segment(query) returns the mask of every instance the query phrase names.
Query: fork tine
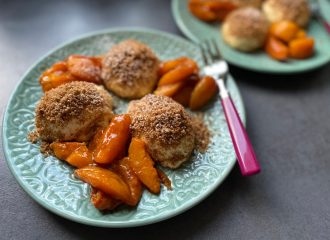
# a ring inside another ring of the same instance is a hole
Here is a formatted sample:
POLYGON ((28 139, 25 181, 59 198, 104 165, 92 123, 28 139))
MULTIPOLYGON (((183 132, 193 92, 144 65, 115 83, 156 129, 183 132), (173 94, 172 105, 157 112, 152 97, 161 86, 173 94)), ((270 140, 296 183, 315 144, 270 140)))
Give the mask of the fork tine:
POLYGON ((199 43, 198 46, 199 46, 202 57, 204 64, 205 65, 206 65, 210 64, 208 60, 208 58, 206 54, 205 50, 203 46, 203 42, 199 43))
POLYGON ((215 39, 213 38, 211 41, 213 44, 215 51, 216 54, 215 55, 216 58, 221 59, 222 59, 222 56, 218 46, 215 39))
POLYGON ((211 63, 214 59, 214 56, 212 52, 212 48, 211 44, 209 40, 207 40, 205 41, 206 49, 208 54, 211 58, 211 63))

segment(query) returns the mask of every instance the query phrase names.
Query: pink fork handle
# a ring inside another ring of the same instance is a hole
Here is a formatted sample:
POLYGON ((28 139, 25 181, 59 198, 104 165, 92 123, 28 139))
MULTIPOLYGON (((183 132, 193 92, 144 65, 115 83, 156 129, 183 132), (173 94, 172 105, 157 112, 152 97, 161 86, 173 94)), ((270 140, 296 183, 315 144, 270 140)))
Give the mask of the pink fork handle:
POLYGON ((254 151, 247 134, 235 107, 229 95, 221 100, 221 101, 227 122, 232 140, 238 161, 242 175, 245 176, 253 175, 259 173, 261 169, 257 161, 254 151))
POLYGON ((322 20, 322 22, 325 28, 328 33, 329 35, 330 33, 330 24, 324 20, 322 20))

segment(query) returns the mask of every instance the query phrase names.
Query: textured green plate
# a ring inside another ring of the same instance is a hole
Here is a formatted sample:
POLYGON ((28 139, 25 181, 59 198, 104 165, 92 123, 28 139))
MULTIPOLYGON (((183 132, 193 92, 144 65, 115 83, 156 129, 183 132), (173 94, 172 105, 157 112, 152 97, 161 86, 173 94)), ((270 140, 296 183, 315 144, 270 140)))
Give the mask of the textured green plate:
MULTIPOLYGON (((34 130, 34 108, 43 93, 38 83, 38 78, 43 71, 57 61, 65 58, 71 54, 80 54, 93 55, 102 53, 108 50, 113 44, 128 38, 137 39, 149 45, 157 54, 163 60, 185 55, 195 59, 201 64, 199 52, 195 45, 181 38, 165 33, 143 29, 138 30, 127 29, 98 32, 78 39, 63 45, 48 54, 35 64, 24 76, 12 95, 9 102, 5 113, 3 125, 3 143, 6 159, 11 171, 19 183, 30 196, 44 207, 61 216, 85 224, 107 227, 123 227, 144 225, 163 220, 178 214, 190 208, 202 200, 217 188, 228 174, 235 163, 235 156, 223 113, 219 101, 214 101, 204 108, 205 120, 213 134, 208 151, 204 154, 194 153, 192 160, 176 171, 165 170, 173 184, 173 192, 162 187, 160 196, 155 196, 145 190, 139 205, 135 208, 122 207, 113 213, 103 214, 94 208, 89 199, 89 187, 72 175, 74 169, 53 157, 44 157, 39 151, 39 147, 28 142, 26 137, 29 131, 34 130)), ((241 98, 234 80, 230 78, 227 85, 244 122, 245 115, 241 98)), ((116 113, 126 112, 127 102, 115 97, 114 102, 117 106, 116 113)))
MULTIPOLYGON (((315 55, 309 59, 301 60, 290 60, 284 63, 272 59, 263 52, 261 51, 253 53, 243 53, 235 50, 226 45, 223 40, 220 33, 220 24, 209 24, 201 21, 194 17, 188 10, 187 5, 188 0, 172 0, 172 12, 176 22, 179 27, 184 34, 193 41, 198 42, 211 38, 218 39, 218 44, 225 59, 232 64, 243 68, 259 72, 278 73, 278 74, 285 73, 296 73, 311 70, 326 64, 330 61, 330 37, 319 23, 313 20, 309 23, 308 34, 315 39, 315 55)), ((330 21, 330 3, 325 0, 320 0, 324 16, 328 16, 328 20, 330 21)))

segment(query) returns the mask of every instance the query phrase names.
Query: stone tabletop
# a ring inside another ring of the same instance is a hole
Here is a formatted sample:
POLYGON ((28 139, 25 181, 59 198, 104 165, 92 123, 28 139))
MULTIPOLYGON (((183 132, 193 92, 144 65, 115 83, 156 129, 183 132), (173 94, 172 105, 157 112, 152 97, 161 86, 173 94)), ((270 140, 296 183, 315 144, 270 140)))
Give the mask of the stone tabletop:
MULTIPOLYGON (((4 159, 2 146, 0 146, 0 239, 121 239, 291 239, 330 239, 330 157, 328 153, 330 146, 330 64, 314 71, 293 76, 287 75, 277 76, 255 73, 232 67, 231 72, 241 91, 245 104, 247 116, 247 129, 262 167, 262 173, 253 177, 242 177, 237 166, 219 188, 199 205, 180 215, 165 221, 147 226, 125 229, 111 229, 91 227, 66 220, 46 210, 31 199, 20 187, 11 174, 4 159)), ((0 0, 0 109, 2 114, 13 89, 29 66, 51 49, 64 42, 85 33, 106 28, 139 26, 161 30, 181 35, 172 17, 169 0, 156 1, 152 0, 124 1, 99 0, 69 1, 62 0, 54 1, 35 0, 31 1, 7 0, 0 0)))

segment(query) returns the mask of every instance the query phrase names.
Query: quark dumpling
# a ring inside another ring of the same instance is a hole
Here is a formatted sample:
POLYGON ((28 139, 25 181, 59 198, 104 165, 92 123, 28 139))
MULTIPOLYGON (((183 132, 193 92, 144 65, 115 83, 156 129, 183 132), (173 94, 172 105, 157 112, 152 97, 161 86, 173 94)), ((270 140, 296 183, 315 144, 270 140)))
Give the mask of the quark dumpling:
POLYGON ((142 139, 145 143, 148 151, 153 159, 158 162, 163 166, 171 168, 176 168, 189 159, 195 146, 195 137, 190 116, 181 105, 168 97, 149 94, 140 100, 132 101, 129 105, 128 112, 131 116, 132 120, 131 128, 132 132, 132 136, 142 139))
POLYGON ((75 82, 67 83, 46 92, 38 104, 35 111, 36 115, 35 121, 36 131, 40 139, 47 142, 60 141, 88 141, 93 135, 98 126, 107 126, 113 115, 112 108, 112 99, 108 92, 103 88, 92 83, 76 81, 75 82))
POLYGON ((222 35, 225 42, 233 48, 237 49, 241 51, 253 51, 259 48, 263 47, 267 36, 269 24, 266 18, 259 9, 251 7, 245 7, 247 8, 242 8, 232 11, 226 18, 224 23, 222 27, 222 35))
POLYGON ((310 17, 310 11, 309 4, 307 0, 266 0, 263 4, 262 8, 264 13, 270 22, 275 22, 283 20, 288 20, 292 21, 296 23, 300 26, 303 27, 307 25, 310 17))
POLYGON ((158 76, 159 60, 150 48, 140 42, 133 40, 126 40, 112 47, 105 56, 102 62, 102 78, 106 87, 120 97, 132 99, 140 98, 153 91, 158 81, 158 76))

